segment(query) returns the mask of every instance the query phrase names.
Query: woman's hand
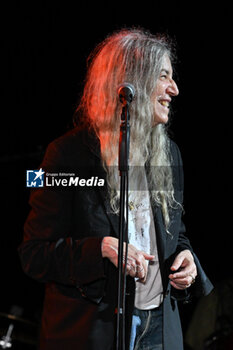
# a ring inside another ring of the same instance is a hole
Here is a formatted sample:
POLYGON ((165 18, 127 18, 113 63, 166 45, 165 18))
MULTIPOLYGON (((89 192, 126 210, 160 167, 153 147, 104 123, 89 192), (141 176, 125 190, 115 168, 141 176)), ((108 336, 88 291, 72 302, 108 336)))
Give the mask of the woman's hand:
POLYGON ((197 270, 192 253, 188 250, 182 250, 176 257, 171 268, 172 271, 177 271, 174 273, 169 275, 170 282, 173 287, 180 290, 183 290, 191 286, 195 281, 195 279, 197 275, 197 270))
MULTIPOLYGON (((132 245, 128 243, 128 252, 126 268, 127 274, 133 277, 138 277, 141 282, 145 283, 147 275, 148 269, 148 265, 147 261, 152 261, 155 257, 152 255, 146 253, 137 249, 132 245)), ((118 239, 110 236, 103 237, 102 246, 102 256, 109 259, 117 268, 118 265, 118 243, 119 243, 118 239)), ((124 267, 125 265, 125 242, 124 244, 124 255, 123 253, 124 267)))

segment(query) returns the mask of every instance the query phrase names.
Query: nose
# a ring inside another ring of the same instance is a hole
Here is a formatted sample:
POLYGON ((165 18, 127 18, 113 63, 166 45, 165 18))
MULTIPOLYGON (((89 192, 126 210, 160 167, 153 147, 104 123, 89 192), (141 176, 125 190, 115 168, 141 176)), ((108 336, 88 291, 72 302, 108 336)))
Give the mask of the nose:
POLYGON ((170 83, 167 88, 167 93, 171 96, 177 96, 179 94, 179 90, 176 83, 172 78, 170 81, 170 83))

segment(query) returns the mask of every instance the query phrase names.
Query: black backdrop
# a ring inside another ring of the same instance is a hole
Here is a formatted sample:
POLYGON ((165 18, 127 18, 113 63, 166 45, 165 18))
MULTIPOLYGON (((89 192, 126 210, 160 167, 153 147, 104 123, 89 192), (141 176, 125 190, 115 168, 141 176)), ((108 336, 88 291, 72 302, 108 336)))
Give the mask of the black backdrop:
POLYGON ((0 255, 1 259, 1 299, 0 312, 9 312, 11 305, 16 304, 24 308, 24 318, 35 319, 40 311, 43 293, 43 286, 27 278, 21 270, 16 250, 22 238, 22 227, 29 210, 28 201, 29 191, 26 187, 26 169, 34 169, 39 165, 46 147, 50 141, 64 133, 71 124, 76 103, 81 93, 86 70, 86 60, 89 53, 109 32, 122 27, 141 26, 155 33, 160 32, 167 33, 176 40, 179 60, 177 65, 178 77, 177 82, 180 92, 174 104, 174 114, 170 128, 173 139, 178 143, 183 156, 185 176, 185 220, 188 235, 211 280, 216 283, 231 275, 231 222, 230 199, 232 195, 231 184, 230 151, 231 126, 230 128, 232 88, 230 49, 230 7, 223 2, 209 5, 195 2, 178 2, 153 1, 93 3, 80 1, 75 5, 71 2, 24 2, 2 6, 1 17, 1 113, 1 170, 2 206, 0 255))

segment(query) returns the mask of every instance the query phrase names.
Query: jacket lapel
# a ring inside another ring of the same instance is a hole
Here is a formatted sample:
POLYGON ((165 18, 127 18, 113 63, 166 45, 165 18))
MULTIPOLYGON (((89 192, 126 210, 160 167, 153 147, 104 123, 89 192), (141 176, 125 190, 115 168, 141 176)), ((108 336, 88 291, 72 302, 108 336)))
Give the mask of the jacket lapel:
POLYGON ((160 264, 160 268, 164 291, 165 293, 167 286, 167 279, 165 266, 166 244, 167 235, 163 222, 163 218, 161 208, 157 205, 152 205, 152 209, 153 213, 155 226, 158 255, 160 264))
POLYGON ((93 130, 86 130, 84 134, 83 142, 85 143, 94 157, 94 161, 92 164, 93 168, 91 169, 91 173, 96 176, 100 179, 104 179, 104 186, 97 186, 96 189, 101 199, 101 201, 105 209, 106 214, 108 218, 113 229, 113 235, 118 238, 119 234, 119 218, 116 214, 112 213, 112 210, 110 206, 108 191, 107 185, 106 172, 103 167, 101 162, 100 151, 100 144, 98 138, 93 130))
POLYGON ((107 181, 106 177, 106 173, 104 169, 101 164, 100 160, 101 159, 96 157, 96 162, 95 169, 93 169, 96 175, 100 179, 104 179, 104 185, 102 188, 101 186, 97 187, 97 190, 101 199, 102 203, 105 208, 105 211, 113 229, 113 233, 112 234, 116 237, 120 236, 119 235, 119 216, 113 213, 112 209, 111 208, 109 198, 107 181))
POLYGON ((114 232, 113 233, 114 236, 117 237, 119 236, 119 216, 113 213, 110 205, 107 188, 106 176, 105 174, 105 179, 103 176, 100 178, 104 178, 105 180, 105 184, 104 188, 100 188, 99 186, 98 191, 100 196, 103 204, 105 208, 106 214, 112 226, 114 232))

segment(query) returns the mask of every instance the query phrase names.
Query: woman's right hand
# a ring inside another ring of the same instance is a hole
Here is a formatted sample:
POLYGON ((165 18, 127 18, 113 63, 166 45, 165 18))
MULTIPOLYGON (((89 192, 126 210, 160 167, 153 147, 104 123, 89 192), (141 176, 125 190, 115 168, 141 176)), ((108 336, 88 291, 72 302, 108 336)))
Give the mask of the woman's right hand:
MULTIPOLYGON (((140 282, 145 283, 147 275, 148 269, 148 265, 147 261, 154 261, 155 256, 146 253, 137 249, 132 245, 128 243, 128 254, 127 258, 126 271, 129 276, 139 278, 140 282)), ((118 264, 118 244, 119 242, 117 238, 109 236, 105 236, 102 241, 102 254, 103 258, 108 258, 117 268, 118 264)), ((123 259, 125 263, 125 246, 124 248, 124 252, 123 259)))

